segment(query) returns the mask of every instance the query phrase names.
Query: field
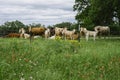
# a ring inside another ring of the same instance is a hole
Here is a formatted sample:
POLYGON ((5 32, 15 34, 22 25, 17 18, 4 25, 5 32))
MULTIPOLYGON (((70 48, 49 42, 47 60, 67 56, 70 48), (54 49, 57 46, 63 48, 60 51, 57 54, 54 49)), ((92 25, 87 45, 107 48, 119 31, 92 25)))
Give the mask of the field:
POLYGON ((33 40, 30 44, 29 40, 12 38, 8 38, 4 39, 5 38, 0 38, 0 80, 120 80, 120 40, 118 39, 98 39, 95 41, 91 40, 87 42, 83 39, 80 42, 74 41, 55 40, 46 40, 41 38, 33 40))

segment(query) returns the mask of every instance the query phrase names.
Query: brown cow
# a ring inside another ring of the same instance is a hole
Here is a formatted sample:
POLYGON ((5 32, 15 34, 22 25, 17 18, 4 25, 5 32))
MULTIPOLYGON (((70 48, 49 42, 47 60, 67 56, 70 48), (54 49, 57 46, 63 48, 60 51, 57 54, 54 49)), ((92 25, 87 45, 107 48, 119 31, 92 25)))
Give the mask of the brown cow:
POLYGON ((4 37, 15 38, 19 38, 20 36, 20 34, 18 33, 10 33, 4 37))
POLYGON ((43 38, 46 28, 42 27, 35 27, 33 28, 29 27, 29 31, 31 36, 38 35, 42 36, 43 38))

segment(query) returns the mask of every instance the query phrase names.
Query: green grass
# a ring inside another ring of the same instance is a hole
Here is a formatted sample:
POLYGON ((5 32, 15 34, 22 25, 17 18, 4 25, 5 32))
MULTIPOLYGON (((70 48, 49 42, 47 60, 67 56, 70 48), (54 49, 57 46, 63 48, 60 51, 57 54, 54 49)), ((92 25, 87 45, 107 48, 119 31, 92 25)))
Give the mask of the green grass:
POLYGON ((52 40, 46 40, 41 38, 33 40, 34 41, 30 44, 29 40, 22 39, 8 38, 0 38, 0 80, 120 80, 120 40, 114 39, 108 39, 104 40, 104 39, 99 40, 97 39, 96 41, 90 40, 87 43, 83 38, 80 43, 75 41, 52 40))

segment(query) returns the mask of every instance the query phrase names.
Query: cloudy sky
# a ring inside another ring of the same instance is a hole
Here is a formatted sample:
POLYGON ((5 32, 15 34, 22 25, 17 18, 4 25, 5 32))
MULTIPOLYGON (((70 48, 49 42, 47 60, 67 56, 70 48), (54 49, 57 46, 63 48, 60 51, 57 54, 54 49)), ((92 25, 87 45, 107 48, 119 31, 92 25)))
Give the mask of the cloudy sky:
POLYGON ((25 24, 38 23, 39 23, 43 24, 47 26, 47 25, 51 25, 62 22, 75 22, 75 21, 74 17, 76 13, 73 10, 74 0, 0 0, 0 24, 2 24, 7 21, 10 21, 19 20, 25 24))

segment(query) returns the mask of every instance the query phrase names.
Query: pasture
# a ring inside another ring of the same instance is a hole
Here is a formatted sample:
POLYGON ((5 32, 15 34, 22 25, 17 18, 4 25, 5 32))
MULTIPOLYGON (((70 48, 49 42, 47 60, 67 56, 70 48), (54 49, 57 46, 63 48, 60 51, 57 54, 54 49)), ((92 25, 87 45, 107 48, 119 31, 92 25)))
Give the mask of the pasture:
POLYGON ((56 39, 58 40, 47 40, 42 38, 34 39, 31 45, 28 39, 7 38, 0 38, 0 80, 120 80, 120 40, 118 39, 98 39, 94 42, 91 38, 87 43, 85 39, 83 39, 79 42, 75 41, 67 41, 56 39))

